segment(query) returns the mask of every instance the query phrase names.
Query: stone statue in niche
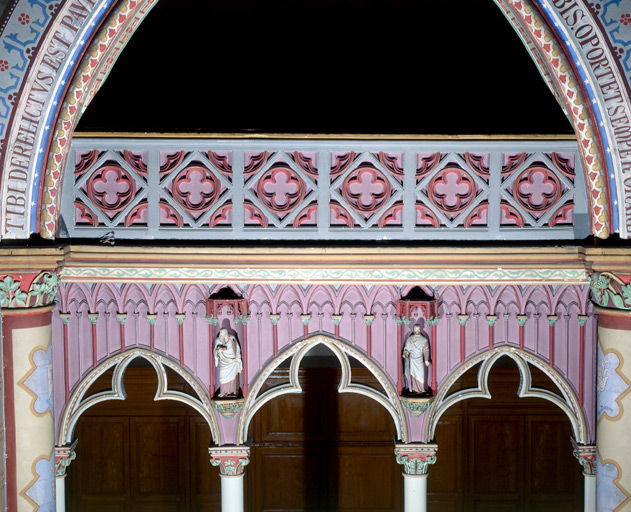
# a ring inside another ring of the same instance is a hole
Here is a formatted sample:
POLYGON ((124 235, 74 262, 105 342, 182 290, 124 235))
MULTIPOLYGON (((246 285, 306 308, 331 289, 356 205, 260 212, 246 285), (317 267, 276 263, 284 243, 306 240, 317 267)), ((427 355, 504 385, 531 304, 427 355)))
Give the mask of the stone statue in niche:
POLYGON ((404 372, 409 393, 415 395, 429 395, 428 391, 425 385, 425 368, 431 364, 430 351, 428 340, 421 332, 421 326, 417 324, 413 328, 413 332, 407 339, 403 349, 404 372))
POLYGON ((213 348, 215 367, 219 366, 219 377, 220 383, 219 398, 237 398, 240 389, 239 382, 239 375, 242 371, 243 367, 240 347, 236 337, 230 334, 227 329, 221 328, 217 336, 213 348))

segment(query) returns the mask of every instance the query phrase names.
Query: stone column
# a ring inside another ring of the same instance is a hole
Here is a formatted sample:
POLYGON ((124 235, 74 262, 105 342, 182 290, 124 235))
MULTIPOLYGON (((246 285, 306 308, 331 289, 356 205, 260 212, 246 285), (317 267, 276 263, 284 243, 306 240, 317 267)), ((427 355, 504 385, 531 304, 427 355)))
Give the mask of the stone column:
POLYGON ((2 310, 5 418, 7 499, 8 510, 24 511, 35 510, 55 510, 54 488, 54 426, 52 380, 51 317, 52 307, 2 310))
MULTIPOLYGON (((631 511, 631 425, 631 326, 631 311, 616 309, 596 308, 598 315, 598 338, 597 413, 596 508, 597 512, 631 511)), ((630 293, 631 287, 627 287, 630 293)))
POLYGON ((76 457, 76 453, 75 449, 77 444, 77 439, 71 445, 57 446, 55 448, 55 469, 56 491, 56 512, 66 512, 65 497, 65 481, 67 468, 76 457))
POLYGON ((403 466, 404 488, 404 512, 427 512, 427 485, 428 467, 436 462, 436 453, 438 448, 436 444, 396 444, 395 449, 396 461, 403 466))
POLYGON ((222 512, 244 512, 244 468, 249 463, 250 447, 242 445, 240 446, 221 446, 208 448, 211 456, 211 464, 214 466, 219 466, 221 481, 221 508, 222 512))
MULTIPOLYGON (((51 313, 58 284, 57 274, 51 270, 37 273, 27 272, 0 275, 0 294, 2 345, 2 376, 4 416, 4 428, 6 509, 13 511, 55 511, 55 505, 53 384, 52 380, 51 313)), ((37 263, 34 256, 32 263, 37 263)))
POLYGON ((572 443, 574 450, 574 454, 583 468, 584 482, 584 512, 596 512, 596 464, 597 450, 595 445, 581 445, 577 443, 572 438, 572 443))

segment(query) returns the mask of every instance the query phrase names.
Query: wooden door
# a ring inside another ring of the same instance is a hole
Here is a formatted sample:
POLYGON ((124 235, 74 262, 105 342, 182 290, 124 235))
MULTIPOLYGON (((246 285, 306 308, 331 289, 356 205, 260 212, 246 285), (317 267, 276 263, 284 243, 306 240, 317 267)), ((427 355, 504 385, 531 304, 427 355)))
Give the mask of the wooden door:
MULTIPOLYGON (((369 398, 355 394, 338 394, 337 387, 341 371, 332 369, 310 369, 300 371, 300 380, 304 393, 282 396, 264 405, 254 418, 250 431, 252 439, 252 460, 247 470, 249 510, 260 512, 326 511, 357 512, 361 511, 388 512, 401 510, 401 469, 396 463, 393 447, 395 430, 393 420, 384 408, 369 398)), ((367 370, 355 369, 353 373, 355 381, 379 386, 367 370)), ((275 373, 268 382, 269 387, 287 381, 289 375, 285 369, 275 373)))
MULTIPOLYGON (((575 512, 582 511, 583 481, 581 466, 573 456, 570 438, 572 434, 569 420, 555 405, 541 399, 524 399, 516 396, 520 378, 516 368, 496 368, 490 373, 489 384, 493 400, 475 399, 458 403, 441 418, 435 434, 439 448, 436 464, 430 467, 428 482, 428 509, 432 512, 575 512)), ((461 388, 477 385, 476 375, 472 373, 464 376, 458 384, 461 388)), ((533 370, 535 385, 544 386, 550 383, 542 373, 533 370)))
MULTIPOLYGON (((402 467, 396 464, 393 448, 394 422, 385 409, 364 395, 337 393, 340 371, 332 369, 301 370, 300 379, 304 392, 273 399, 254 415, 249 434, 252 440, 251 462, 246 469, 246 508, 250 512, 342 511, 398 512, 402 506, 402 467)), ((491 512, 516 510, 520 512, 582 511, 582 478, 580 464, 572 457, 569 420, 553 405, 542 400, 517 398, 519 376, 515 369, 495 369, 489 379, 493 400, 474 399, 457 404, 442 417, 435 434, 439 449, 436 465, 429 466, 428 507, 429 512, 491 512)), ((68 470, 68 499, 72 512, 220 511, 220 480, 217 469, 209 463, 210 432, 203 419, 181 403, 169 401, 153 402, 157 382, 154 370, 130 369, 125 379, 128 397, 124 402, 110 400, 87 411, 77 423, 77 457, 68 470)), ((369 372, 355 369, 354 381, 377 386, 369 372)), ((281 369, 270 377, 268 387, 288 380, 287 370, 281 369)), ((475 384, 475 376, 466 375, 459 385, 465 388, 475 384)), ((100 389, 109 386, 106 376, 100 389)), ((535 384, 540 385, 539 377, 534 371, 535 384)))
MULTIPOLYGON (((125 384, 128 396, 125 401, 110 401, 99 404, 88 410, 78 421, 75 437, 79 440, 76 459, 69 468, 67 482, 69 509, 75 512, 220 512, 220 481, 217 468, 211 466, 208 451, 211 440, 209 427, 197 412, 176 401, 152 401, 158 384, 154 369, 127 369, 125 384)), ((178 381, 175 375, 171 375, 170 389, 186 390, 186 384, 178 381)), ((107 376, 94 384, 93 389, 105 389, 110 383, 107 376)))

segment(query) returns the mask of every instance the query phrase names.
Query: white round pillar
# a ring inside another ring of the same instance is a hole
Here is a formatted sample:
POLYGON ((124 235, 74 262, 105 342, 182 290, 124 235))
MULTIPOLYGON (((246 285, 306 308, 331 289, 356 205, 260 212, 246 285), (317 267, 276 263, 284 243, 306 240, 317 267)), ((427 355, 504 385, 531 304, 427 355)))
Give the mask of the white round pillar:
POLYGON ((395 444, 395 453, 397 462, 403 466, 404 488, 404 512, 427 512, 427 474, 429 465, 436 463, 437 444, 395 444))
POLYGON ((65 497, 65 474, 62 476, 56 476, 56 512, 66 512, 65 497))
POLYGON ((244 475, 243 473, 239 475, 227 475, 221 474, 221 508, 222 512, 244 512, 244 475))
POLYGON ((246 446, 221 446, 208 448, 211 456, 211 464, 215 466, 219 466, 221 481, 221 508, 222 512, 244 512, 244 468, 249 462, 250 447, 246 446))
POLYGON ((427 512, 427 474, 415 475, 410 475, 403 472, 404 482, 404 512, 427 512))

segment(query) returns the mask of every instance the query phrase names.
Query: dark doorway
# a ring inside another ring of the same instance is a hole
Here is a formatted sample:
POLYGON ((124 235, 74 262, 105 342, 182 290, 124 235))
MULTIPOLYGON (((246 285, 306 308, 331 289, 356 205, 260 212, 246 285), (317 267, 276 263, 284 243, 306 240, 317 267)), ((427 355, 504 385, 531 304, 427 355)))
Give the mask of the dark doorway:
MULTIPOLYGON (((78 440, 76 460, 68 468, 67 487, 69 508, 71 512, 220 512, 220 481, 217 468, 211 466, 208 448, 211 443, 210 429, 204 419, 188 406, 172 400, 153 401, 158 385, 157 376, 154 368, 131 368, 126 371, 124 381, 128 397, 125 401, 112 400, 97 404, 84 413, 78 421, 75 436, 78 440)), ((190 392, 188 385, 173 372, 169 377, 169 389, 190 392)), ((91 387, 91 392, 111 388, 111 370, 91 387)))
MULTIPOLYGON (((569 420, 556 405, 542 399, 518 398, 517 393, 520 380, 519 372, 510 359, 503 357, 491 371, 488 381, 493 399, 471 399, 456 404, 441 417, 435 436, 439 448, 436 465, 430 467, 428 485, 428 511, 437 512, 578 512, 583 510, 583 479, 580 463, 573 457, 570 439, 572 434, 569 420)), ((456 384, 461 387, 475 387, 477 383, 477 367, 464 375, 456 384)), ((532 374, 535 386, 552 389, 552 382, 541 372, 533 368, 532 374)))
MULTIPOLYGON (((336 390, 342 373, 339 368, 300 368, 300 381, 304 393, 285 395, 274 399, 263 406, 257 413, 250 428, 252 439, 252 459, 247 474, 247 490, 250 512, 294 511, 327 512, 391 512, 401 510, 401 467, 395 462, 394 447, 395 426, 390 414, 374 400, 354 393, 340 393, 336 390)), ((379 384, 370 372, 363 368, 353 368, 353 382, 366 384, 379 390, 379 384)), ((287 381, 289 369, 281 367, 265 383, 271 387, 287 381)))

